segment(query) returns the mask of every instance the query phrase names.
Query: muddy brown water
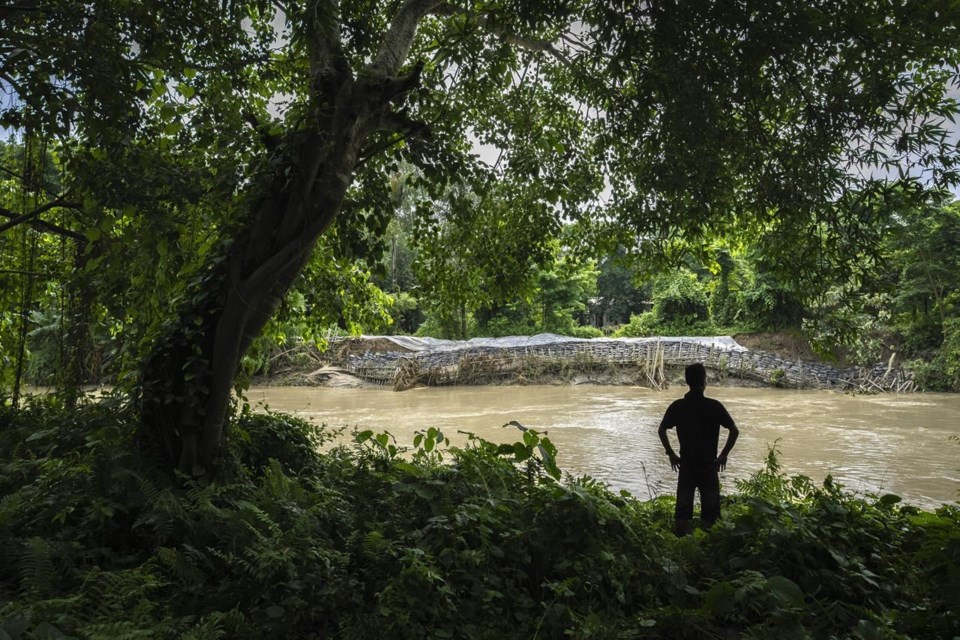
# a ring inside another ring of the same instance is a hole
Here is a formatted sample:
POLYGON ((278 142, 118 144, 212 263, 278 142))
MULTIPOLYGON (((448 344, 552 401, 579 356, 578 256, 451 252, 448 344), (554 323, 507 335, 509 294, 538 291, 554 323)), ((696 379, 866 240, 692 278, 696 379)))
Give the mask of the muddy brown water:
MULTIPOLYGON (((467 442, 462 430, 499 443, 519 440, 518 429, 501 427, 511 420, 547 433, 558 449, 558 463, 565 472, 588 475, 642 498, 673 492, 675 478, 656 435, 659 421, 670 402, 686 390, 678 386, 664 391, 630 387, 560 386, 420 388, 399 393, 383 388, 258 387, 247 393, 250 403, 299 415, 320 424, 390 432, 399 445, 411 446, 416 431, 436 426, 457 446, 467 442)), ((829 473, 849 490, 861 493, 896 493, 912 504, 929 507, 960 498, 960 444, 950 438, 960 435, 960 395, 936 394, 854 396, 831 392, 709 387, 706 395, 722 400, 738 424, 742 435, 721 478, 726 492, 733 489, 734 479, 745 478, 763 466, 769 446, 779 439, 782 466, 787 473, 807 475, 820 483, 829 473)))

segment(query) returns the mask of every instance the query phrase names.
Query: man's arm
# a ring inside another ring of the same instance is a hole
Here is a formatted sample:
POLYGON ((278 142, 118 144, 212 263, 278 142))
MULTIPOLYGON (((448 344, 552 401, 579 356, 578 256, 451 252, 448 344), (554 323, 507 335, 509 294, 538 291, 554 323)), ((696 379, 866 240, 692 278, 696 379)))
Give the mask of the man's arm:
POLYGON ((667 432, 672 426, 670 418, 671 413, 668 409, 658 429, 658 434, 662 444, 670 460, 671 468, 676 472, 679 468, 681 463, 681 459, 674 451, 668 439, 667 432))
POLYGON ((736 425, 731 419, 729 425, 722 425, 729 430, 726 443, 717 460, 718 470, 724 470, 727 463, 727 457, 729 453, 733 448, 739 436, 739 430, 736 425))

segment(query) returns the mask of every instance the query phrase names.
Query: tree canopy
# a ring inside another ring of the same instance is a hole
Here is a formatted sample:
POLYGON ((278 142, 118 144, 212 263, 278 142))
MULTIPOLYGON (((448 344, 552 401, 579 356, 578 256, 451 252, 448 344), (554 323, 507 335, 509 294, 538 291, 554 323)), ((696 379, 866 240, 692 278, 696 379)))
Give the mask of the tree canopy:
POLYGON ((137 363, 144 441, 172 466, 198 476, 208 472, 219 447, 231 384, 241 359, 308 264, 319 238, 330 255, 374 259, 398 200, 391 180, 405 167, 413 167, 409 181, 424 193, 417 209, 425 223, 465 213, 435 205, 460 189, 480 211, 492 207, 517 245, 543 254, 565 221, 578 222, 585 242, 670 257, 712 236, 768 235, 787 255, 812 227, 829 243, 832 232, 857 233, 872 202, 927 184, 948 185, 957 180, 956 142, 948 126, 958 108, 948 91, 957 77, 960 7, 945 0, 893 5, 882 1, 802 2, 731 1, 617 2, 586 0, 211 2, 192 0, 161 2, 26 0, 3 10, 0 123, 23 141, 40 140, 56 156, 57 180, 22 180, 28 197, 8 211, 4 231, 59 215, 57 228, 76 241, 77 268, 102 302, 134 322, 129 357, 137 363), (480 161, 477 146, 496 149, 495 163, 480 161))

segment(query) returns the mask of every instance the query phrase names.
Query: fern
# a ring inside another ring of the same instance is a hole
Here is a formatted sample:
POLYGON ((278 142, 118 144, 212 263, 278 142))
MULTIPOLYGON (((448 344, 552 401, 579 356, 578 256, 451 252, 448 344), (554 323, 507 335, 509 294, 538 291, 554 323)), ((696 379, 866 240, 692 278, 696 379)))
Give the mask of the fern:
POLYGON ((20 568, 21 587, 29 595, 33 597, 46 597, 52 595, 57 578, 53 560, 53 553, 50 545, 45 539, 34 537, 27 540, 23 545, 23 552, 21 557, 20 568))
POLYGON ((143 628, 133 623, 124 621, 104 623, 90 625, 84 629, 84 635, 93 640, 128 640, 153 639, 158 637, 157 628, 153 626, 147 628, 143 628))
POLYGON ((234 637, 246 624, 244 616, 238 610, 234 609, 226 612, 216 611, 203 616, 199 623, 182 636, 182 640, 216 640, 222 638, 234 637))
POLYGON ((178 584, 178 588, 193 587, 204 584, 211 569, 211 562, 208 556, 189 545, 184 545, 183 551, 168 547, 162 547, 157 550, 154 556, 154 561, 157 567, 172 575, 178 584))

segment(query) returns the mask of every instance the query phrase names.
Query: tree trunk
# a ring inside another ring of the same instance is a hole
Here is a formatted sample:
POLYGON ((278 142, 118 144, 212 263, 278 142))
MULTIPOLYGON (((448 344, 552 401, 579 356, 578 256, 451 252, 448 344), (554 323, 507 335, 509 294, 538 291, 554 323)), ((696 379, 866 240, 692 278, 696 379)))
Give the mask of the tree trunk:
POLYGON ((336 135, 321 136, 317 131, 305 136, 292 169, 299 175, 290 182, 285 171, 278 171, 269 190, 233 242, 217 253, 188 295, 189 303, 157 342, 141 371, 141 445, 161 467, 174 468, 195 477, 211 474, 221 439, 233 382, 243 355, 278 307, 282 299, 304 267, 319 236, 330 226, 340 209, 352 176, 362 138, 356 113, 345 122, 342 110, 329 125, 336 135))
POLYGON ((90 370, 88 361, 91 344, 90 323, 94 293, 90 278, 86 277, 85 268, 87 261, 93 257, 85 254, 85 242, 77 242, 75 249, 73 264, 74 276, 68 290, 70 291, 66 306, 65 361, 61 363, 57 381, 58 393, 68 408, 72 408, 76 405, 81 386, 89 381, 90 370))
MULTIPOLYGON (((141 426, 141 443, 159 458, 162 467, 174 467, 195 477, 210 474, 219 446, 233 382, 243 355, 269 319, 309 258, 310 250, 329 223, 303 236, 294 251, 273 239, 269 252, 263 252, 255 235, 248 230, 246 237, 236 242, 222 259, 194 288, 191 303, 155 346, 142 371, 141 426)), ((281 227, 284 210, 267 208, 260 216, 276 219, 281 227)))
POLYGON ((355 77, 339 39, 339 27, 320 23, 320 14, 309 17, 307 53, 310 66, 310 101, 302 121, 291 127, 270 163, 274 172, 263 181, 267 185, 239 232, 214 255, 188 294, 188 303, 155 345, 141 372, 141 445, 160 467, 177 468, 193 477, 210 476, 220 446, 233 380, 245 352, 270 318, 305 265, 319 236, 333 223, 342 206, 364 143, 374 132, 410 133, 421 127, 392 111, 392 106, 419 83, 422 65, 405 75, 397 75, 411 48, 419 20, 437 5, 440 0, 404 0, 382 40, 377 56, 355 77))

